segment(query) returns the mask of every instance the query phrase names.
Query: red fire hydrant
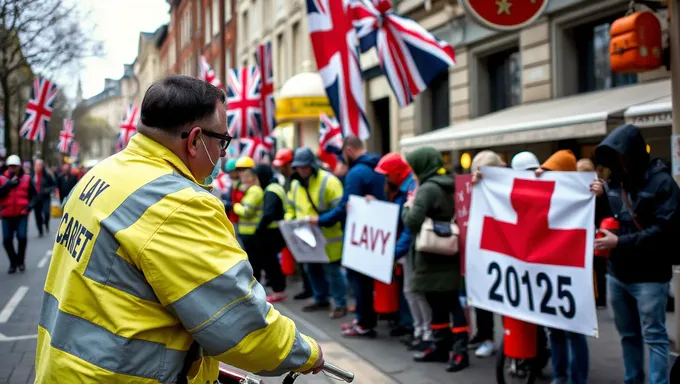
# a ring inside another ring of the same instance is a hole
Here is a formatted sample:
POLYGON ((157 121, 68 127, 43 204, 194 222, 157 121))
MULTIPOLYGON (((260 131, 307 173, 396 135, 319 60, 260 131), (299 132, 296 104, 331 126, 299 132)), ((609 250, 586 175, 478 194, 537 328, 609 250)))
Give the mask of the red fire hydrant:
MULTIPOLYGON (((616 234, 618 234, 620 227, 619 221, 612 217, 609 217, 602 220, 600 225, 600 229, 605 229, 616 234)), ((595 250, 593 254, 598 257, 610 258, 610 249, 604 250, 595 250)), ((604 237, 604 234, 598 231, 596 235, 596 239, 604 237)))

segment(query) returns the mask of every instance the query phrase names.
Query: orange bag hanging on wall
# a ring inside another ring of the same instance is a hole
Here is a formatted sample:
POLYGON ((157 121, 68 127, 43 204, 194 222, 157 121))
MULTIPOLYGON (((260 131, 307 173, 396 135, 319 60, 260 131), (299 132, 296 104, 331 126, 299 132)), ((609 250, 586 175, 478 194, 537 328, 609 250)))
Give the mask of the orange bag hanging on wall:
POLYGON ((390 284, 386 284, 376 280, 374 282, 374 309, 376 313, 383 314, 389 314, 399 312, 399 302, 400 294, 399 285, 395 280, 390 284))
POLYGON ((610 29, 610 66, 613 71, 621 73, 637 73, 655 69, 661 66, 663 62, 662 32, 660 22, 652 12, 637 12, 614 21, 610 29))
POLYGON ((290 276, 295 274, 295 260, 290 252, 286 246, 281 252, 281 269, 284 275, 290 276))

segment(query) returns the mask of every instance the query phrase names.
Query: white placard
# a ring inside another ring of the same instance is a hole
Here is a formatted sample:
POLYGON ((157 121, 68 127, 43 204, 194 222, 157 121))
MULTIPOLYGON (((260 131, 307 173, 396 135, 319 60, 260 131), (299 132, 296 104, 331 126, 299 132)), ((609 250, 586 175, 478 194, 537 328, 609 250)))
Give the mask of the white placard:
POLYGON ((483 178, 473 189, 466 245, 466 288, 469 305, 536 324, 598 337, 598 329, 594 299, 593 276, 594 209, 595 199, 588 187, 596 175, 591 172, 547 172, 537 179, 533 172, 494 167, 482 167, 483 178))
POLYGON ((302 263, 330 263, 325 251, 326 241, 320 228, 303 220, 294 220, 292 221, 278 221, 279 228, 289 250, 297 262, 302 263))
POLYGON ((397 226, 399 218, 399 206, 395 204, 376 200, 368 201, 362 197, 351 195, 349 199, 349 206, 345 228, 342 264, 345 267, 367 275, 387 284, 390 284, 392 280, 397 226))

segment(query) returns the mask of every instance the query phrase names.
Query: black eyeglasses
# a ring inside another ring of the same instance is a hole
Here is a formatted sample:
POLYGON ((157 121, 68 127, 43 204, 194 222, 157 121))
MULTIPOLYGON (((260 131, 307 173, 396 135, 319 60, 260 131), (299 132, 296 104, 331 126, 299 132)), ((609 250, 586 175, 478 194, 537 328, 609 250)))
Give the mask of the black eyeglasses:
MULTIPOLYGON (((231 142, 232 138, 231 136, 222 134, 212 131, 199 127, 204 135, 210 137, 215 138, 220 140, 219 144, 221 150, 226 150, 231 142)), ((187 139, 191 133, 187 132, 182 132, 180 137, 183 139, 187 139)))

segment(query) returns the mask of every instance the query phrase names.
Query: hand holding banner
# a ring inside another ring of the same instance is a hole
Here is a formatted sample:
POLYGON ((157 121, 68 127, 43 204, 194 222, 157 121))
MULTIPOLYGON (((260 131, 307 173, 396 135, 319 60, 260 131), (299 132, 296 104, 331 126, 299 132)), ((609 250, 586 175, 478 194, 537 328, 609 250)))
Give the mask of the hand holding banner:
POLYGON ((369 201, 362 197, 351 195, 349 199, 349 208, 345 228, 342 265, 348 268, 372 277, 386 284, 391 283, 393 273, 394 253, 399 210, 399 206, 395 204, 376 200, 369 201))
POLYGON ((597 337, 598 330, 593 292, 592 270, 594 229, 594 196, 589 190, 589 184, 596 176, 592 172, 546 172, 538 180, 533 172, 519 171, 495 167, 481 167, 484 177, 473 189, 467 236, 466 286, 470 305, 533 323, 597 337))
POLYGON ((305 263, 328 263, 329 260, 325 251, 326 241, 320 228, 303 220, 295 220, 291 221, 278 221, 279 228, 290 252, 298 262, 305 263))

